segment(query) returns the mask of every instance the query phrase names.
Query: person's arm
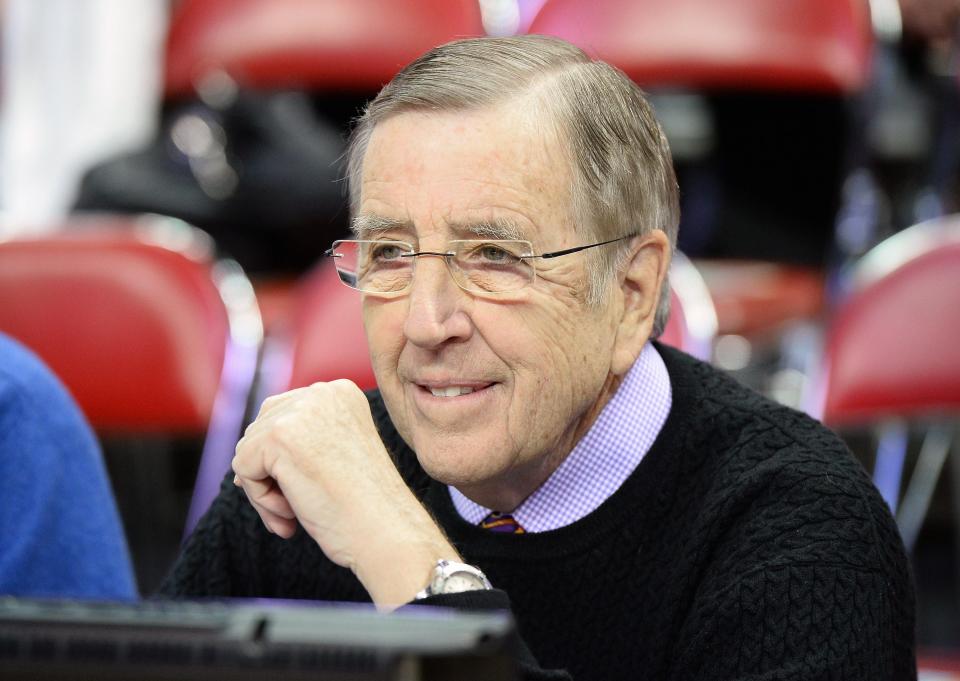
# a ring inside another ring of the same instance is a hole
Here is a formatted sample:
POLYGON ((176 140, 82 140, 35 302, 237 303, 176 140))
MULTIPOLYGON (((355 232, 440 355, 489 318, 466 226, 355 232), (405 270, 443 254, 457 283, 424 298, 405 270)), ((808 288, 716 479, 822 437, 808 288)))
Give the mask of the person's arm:
POLYGON ((0 595, 114 599, 136 599, 136 583, 122 527, 98 443, 88 423, 61 383, 34 354, 0 333, 0 521, 0 595))
MULTIPOLYGON (((322 580, 336 576, 336 566, 348 569, 379 608, 387 610, 406 605, 434 605, 467 610, 510 610, 509 597, 498 589, 438 595, 416 600, 439 559, 461 561, 459 554, 403 479, 376 430, 367 398, 352 383, 340 381, 328 384, 319 384, 269 399, 237 447, 235 490, 226 479, 217 500, 201 521, 159 593, 164 596, 217 595, 270 596, 276 576, 265 580, 257 571, 258 554, 268 542, 271 555, 281 557, 285 540, 315 542, 325 557, 322 580)), ((523 677, 532 681, 559 681, 570 678, 566 673, 542 670, 525 644, 517 639, 518 661, 523 677)), ((345 599, 350 588, 318 583, 310 597, 345 599)))

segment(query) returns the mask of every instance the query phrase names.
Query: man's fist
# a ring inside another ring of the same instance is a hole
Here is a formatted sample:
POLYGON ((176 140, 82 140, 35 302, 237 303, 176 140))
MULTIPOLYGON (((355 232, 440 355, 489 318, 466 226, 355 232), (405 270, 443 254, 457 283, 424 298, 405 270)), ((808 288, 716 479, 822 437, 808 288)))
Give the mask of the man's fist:
POLYGON ((350 381, 340 380, 328 383, 319 383, 267 399, 237 446, 233 465, 235 484, 240 485, 269 531, 287 539, 294 534, 298 522, 333 562, 353 570, 378 605, 399 605, 410 600, 425 583, 432 565, 440 558, 460 558, 402 479, 377 433, 365 395, 350 381))

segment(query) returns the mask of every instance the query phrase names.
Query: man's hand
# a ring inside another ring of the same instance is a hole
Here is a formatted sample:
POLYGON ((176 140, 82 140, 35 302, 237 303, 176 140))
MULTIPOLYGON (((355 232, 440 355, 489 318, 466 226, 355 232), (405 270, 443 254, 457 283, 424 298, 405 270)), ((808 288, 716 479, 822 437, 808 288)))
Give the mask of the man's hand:
POLYGON ((298 521, 332 561, 353 571, 379 607, 397 606, 410 601, 425 584, 437 559, 459 560, 459 556, 402 479, 377 433, 366 397, 351 381, 340 380, 329 383, 319 383, 267 399, 237 446, 233 466, 236 484, 241 486, 269 531, 287 539, 293 535, 298 521))

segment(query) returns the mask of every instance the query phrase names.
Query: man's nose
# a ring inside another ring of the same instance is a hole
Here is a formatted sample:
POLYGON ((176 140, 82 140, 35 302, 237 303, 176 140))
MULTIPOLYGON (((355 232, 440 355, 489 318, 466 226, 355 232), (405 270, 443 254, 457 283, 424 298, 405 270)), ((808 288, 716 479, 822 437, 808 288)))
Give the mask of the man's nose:
POLYGON ((432 349, 452 341, 464 340, 469 337, 472 327, 471 320, 462 308, 468 296, 452 278, 443 257, 430 255, 423 255, 416 258, 413 277, 408 295, 408 309, 404 327, 405 336, 415 345, 432 349))

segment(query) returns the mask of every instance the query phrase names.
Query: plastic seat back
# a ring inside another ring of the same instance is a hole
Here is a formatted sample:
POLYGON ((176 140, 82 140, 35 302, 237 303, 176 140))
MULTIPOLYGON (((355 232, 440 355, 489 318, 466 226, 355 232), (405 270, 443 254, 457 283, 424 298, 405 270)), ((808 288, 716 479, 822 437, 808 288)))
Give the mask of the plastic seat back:
POLYGON ((409 62, 432 47, 460 37, 483 35, 479 5, 471 0, 237 0, 181 0, 172 17, 166 56, 166 90, 172 96, 188 93, 212 73, 224 72, 242 86, 261 88, 288 88, 377 90, 409 62))
POLYGON ((913 226, 880 244, 864 257, 853 277, 853 292, 837 311, 831 323, 826 346, 827 382, 822 416, 826 422, 837 425, 874 421, 893 416, 916 418, 960 412, 960 220, 957 216, 913 226))
POLYGON ((301 287, 293 325, 293 352, 288 384, 289 388, 301 387, 315 382, 349 378, 363 390, 376 388, 376 380, 370 362, 368 345, 363 327, 360 295, 340 283, 332 262, 325 261, 308 275, 301 287))
POLYGON ((865 0, 782 0, 774 3, 758 0, 548 0, 530 26, 530 32, 553 35, 567 39, 597 57, 614 64, 642 86, 675 85, 708 88, 764 88, 847 93, 862 88, 869 75, 873 40, 869 8, 865 0))
POLYGON ((210 244, 187 227, 166 221, 112 218, 85 221, 46 237, 0 242, 0 328, 35 350, 65 382, 96 429, 120 432, 204 433, 208 425, 221 376, 229 333, 229 316, 212 277, 210 244), (161 242, 182 239, 178 247, 161 246, 161 242))
MULTIPOLYGON (((67 385, 93 426, 102 434, 130 437, 205 437, 198 478, 223 472, 219 462, 229 461, 240 433, 262 338, 260 317, 249 282, 237 265, 214 259, 213 244, 207 236, 179 221, 155 217, 128 218, 93 217, 75 220, 49 236, 0 242, 0 328, 36 351, 67 385)), ((187 517, 191 528, 210 502, 211 497, 194 501, 187 517)))
MULTIPOLYGON (((916 542, 943 468, 951 453, 955 483, 960 484, 960 266, 960 215, 918 224, 885 240, 865 255, 852 274, 852 290, 833 317, 827 334, 821 383, 816 389, 812 412, 833 427, 870 426, 875 430, 878 442, 873 475, 875 483, 895 514, 908 551, 916 542), (901 490, 911 431, 924 434, 913 471, 902 494, 901 490)), ((960 487, 954 491, 956 529, 960 538, 960 487)))

